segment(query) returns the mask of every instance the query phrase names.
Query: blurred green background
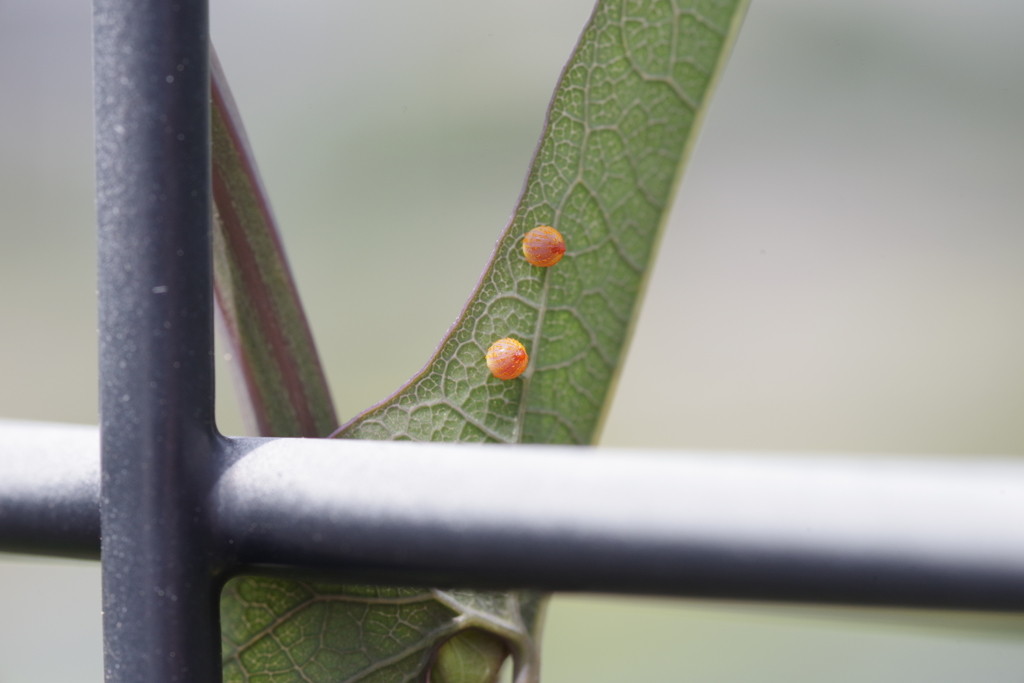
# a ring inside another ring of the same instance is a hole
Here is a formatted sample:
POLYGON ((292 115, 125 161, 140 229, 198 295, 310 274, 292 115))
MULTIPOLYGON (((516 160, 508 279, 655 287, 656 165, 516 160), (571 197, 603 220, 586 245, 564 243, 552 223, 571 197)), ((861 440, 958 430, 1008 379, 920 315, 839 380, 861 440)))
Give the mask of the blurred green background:
MULTIPOLYGON (((679 192, 602 444, 653 448, 1024 455, 1024 306, 1024 5, 1017 0, 755 0, 679 192)), ((422 366, 468 295, 517 198, 556 78, 590 12, 589 0, 499 2, 475 0, 366 2, 213 0, 213 34, 260 163, 343 420, 386 395, 422 366)), ((90 6, 85 0, 0 0, 0 417, 96 423, 94 238, 92 196, 90 6)), ((545 683, 644 681, 892 683, 1024 682, 1024 618, 754 605, 693 601, 557 596, 551 606, 545 644, 545 683)), ((98 567, 83 563, 0 557, 0 682, 101 681, 98 567)), ((218 418, 225 433, 241 433, 223 358, 218 418)))

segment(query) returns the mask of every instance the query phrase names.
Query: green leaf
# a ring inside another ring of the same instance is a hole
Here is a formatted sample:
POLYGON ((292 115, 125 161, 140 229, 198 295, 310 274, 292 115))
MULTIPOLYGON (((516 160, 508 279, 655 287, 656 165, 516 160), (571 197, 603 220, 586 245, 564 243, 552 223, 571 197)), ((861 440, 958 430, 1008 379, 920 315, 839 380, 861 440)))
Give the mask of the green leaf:
POLYGON ((218 61, 214 53, 211 83, 211 129, 212 133, 214 214, 213 247, 216 298, 221 321, 231 344, 245 390, 239 392, 250 429, 266 436, 299 437, 320 437, 328 435, 338 424, 327 384, 311 334, 237 109, 218 61))
MULTIPOLYGON (((594 441, 618 371, 671 197, 706 105, 707 97, 738 29, 747 0, 636 2, 600 1, 558 85, 521 200, 473 296, 427 366, 393 396, 354 419, 339 432, 343 438, 586 444, 594 441), (555 226, 565 237, 568 249, 563 261, 548 270, 531 266, 522 257, 520 242, 526 231, 542 224, 555 226), (483 358, 490 344, 507 335, 521 340, 533 358, 522 377, 504 383, 488 373, 483 358)), ((229 583, 222 597, 225 681, 431 681, 435 683, 491 683, 507 653, 514 655, 517 682, 531 683, 539 680, 538 633, 544 596, 532 591, 492 592, 334 586, 244 576, 229 583)), ((256 326, 240 336, 252 335, 257 349, 269 343, 256 326)))
POLYGON ((339 432, 342 438, 474 442, 588 444, 594 442, 608 404, 676 183, 695 136, 712 85, 721 70, 746 8, 745 0, 665 0, 654 2, 610 0, 599 2, 560 81, 548 113, 547 124, 518 205, 472 297, 426 367, 395 394, 352 420, 339 432), (563 234, 568 249, 562 261, 550 268, 533 267, 522 257, 521 241, 526 232, 539 225, 551 225, 563 234), (531 358, 529 367, 519 378, 505 382, 492 376, 485 365, 485 352, 494 341, 510 336, 522 342, 531 358))
POLYGON ((224 681, 370 681, 376 683, 422 681, 440 645, 450 654, 434 670, 431 683, 479 683, 493 680, 508 651, 528 647, 527 636, 536 626, 540 594, 322 585, 267 578, 245 577, 228 583, 222 601, 224 681))

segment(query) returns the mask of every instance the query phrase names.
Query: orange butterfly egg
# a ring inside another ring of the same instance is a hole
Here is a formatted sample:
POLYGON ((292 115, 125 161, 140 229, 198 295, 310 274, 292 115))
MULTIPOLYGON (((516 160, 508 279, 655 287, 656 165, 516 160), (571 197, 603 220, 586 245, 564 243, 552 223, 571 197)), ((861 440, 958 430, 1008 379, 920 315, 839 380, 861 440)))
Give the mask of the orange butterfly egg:
POLYGON ((502 380, 510 380, 519 376, 527 367, 529 360, 526 350, 520 342, 511 338, 504 338, 493 343, 488 350, 486 356, 486 363, 488 368, 494 376, 502 380))
POLYGON ((551 267, 560 261, 566 250, 564 239, 558 231, 549 226, 539 226, 529 231, 523 238, 523 252, 527 261, 533 265, 543 267, 551 267))

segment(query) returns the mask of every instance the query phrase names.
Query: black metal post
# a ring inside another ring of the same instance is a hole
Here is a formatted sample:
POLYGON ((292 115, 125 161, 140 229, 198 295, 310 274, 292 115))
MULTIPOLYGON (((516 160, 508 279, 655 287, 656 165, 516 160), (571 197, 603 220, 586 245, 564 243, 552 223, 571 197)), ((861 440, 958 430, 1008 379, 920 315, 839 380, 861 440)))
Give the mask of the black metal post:
POLYGON ((102 536, 105 672, 108 683, 220 681, 217 596, 207 497, 213 478, 216 435, 213 410, 211 222, 209 129, 208 12, 206 0, 94 0, 99 278, 102 536))

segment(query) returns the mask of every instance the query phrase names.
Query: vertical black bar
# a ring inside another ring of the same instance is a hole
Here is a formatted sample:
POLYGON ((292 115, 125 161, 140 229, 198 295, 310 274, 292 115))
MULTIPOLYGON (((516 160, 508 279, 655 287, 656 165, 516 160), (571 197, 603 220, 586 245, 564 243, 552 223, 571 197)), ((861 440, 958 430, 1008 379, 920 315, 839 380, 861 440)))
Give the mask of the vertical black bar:
POLYGON ((95 0, 94 13, 99 283, 102 486, 102 544, 106 681, 113 683, 156 683, 220 681, 220 662, 217 605, 206 500, 212 477, 215 432, 213 412, 211 217, 209 127, 208 16, 207 0, 95 0))

